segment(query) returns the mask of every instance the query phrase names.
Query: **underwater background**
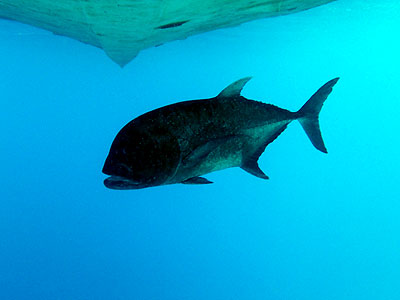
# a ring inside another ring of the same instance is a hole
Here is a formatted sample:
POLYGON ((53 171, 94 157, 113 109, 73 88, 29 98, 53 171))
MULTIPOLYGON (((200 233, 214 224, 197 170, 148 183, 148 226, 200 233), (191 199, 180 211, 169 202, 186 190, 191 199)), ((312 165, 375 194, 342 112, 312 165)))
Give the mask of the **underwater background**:
POLYGON ((122 69, 96 48, 32 27, 8 20, 0 20, 0 292, 0 299, 323 299, 400 299, 400 200, 399 159, 400 2, 393 0, 342 0, 296 14, 250 22, 237 27, 214 31, 142 51, 132 62, 122 69), (130 191, 107 190, 103 185, 104 175, 101 170, 112 141, 117 133, 128 121, 145 112, 177 101, 213 97, 231 82, 246 76, 254 76, 242 92, 244 96, 295 111, 324 83, 337 76, 341 78, 323 107, 320 117, 322 134, 328 149, 327 155, 315 150, 298 122, 294 122, 260 157, 260 166, 271 179, 266 182, 235 167, 204 176, 216 183, 209 185, 173 185, 130 191))

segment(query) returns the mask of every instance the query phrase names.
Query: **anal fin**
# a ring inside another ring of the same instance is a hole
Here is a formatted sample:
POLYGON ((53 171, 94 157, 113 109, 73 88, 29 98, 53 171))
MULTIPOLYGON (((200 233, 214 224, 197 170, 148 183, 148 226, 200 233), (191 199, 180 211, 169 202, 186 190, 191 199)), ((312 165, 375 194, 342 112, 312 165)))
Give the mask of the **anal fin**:
POLYGON ((198 177, 193 177, 186 180, 182 181, 183 184, 209 184, 214 183, 205 178, 197 176, 198 177))
POLYGON ((248 160, 241 165, 241 168, 247 172, 257 177, 264 179, 269 179, 269 177, 262 171, 258 165, 258 162, 255 160, 248 160))
POLYGON ((240 167, 247 172, 257 177, 264 179, 269 179, 269 178, 260 168, 258 164, 258 160, 261 155, 264 151, 267 146, 271 143, 286 129, 288 124, 285 124, 280 128, 263 143, 253 154, 249 156, 245 159, 240 167))

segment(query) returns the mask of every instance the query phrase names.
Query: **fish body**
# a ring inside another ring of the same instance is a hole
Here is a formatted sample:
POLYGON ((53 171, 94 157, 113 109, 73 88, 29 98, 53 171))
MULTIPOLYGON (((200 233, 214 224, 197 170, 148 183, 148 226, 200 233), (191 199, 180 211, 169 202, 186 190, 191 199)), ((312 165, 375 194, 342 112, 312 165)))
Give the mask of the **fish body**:
POLYGON ((264 179, 269 179, 258 166, 258 159, 268 144, 275 140, 293 120, 299 120, 315 147, 321 151, 326 152, 319 128, 318 115, 323 103, 338 80, 338 78, 333 79, 320 88, 297 113, 271 105, 245 98, 240 94, 243 87, 251 78, 247 77, 234 82, 222 91, 218 96, 208 99, 185 101, 159 108, 139 116, 123 127, 114 139, 103 168, 103 173, 110 175, 104 182, 105 186, 112 189, 135 189, 176 183, 197 184, 212 183, 201 176, 211 172, 232 167, 240 167, 251 174, 264 179))

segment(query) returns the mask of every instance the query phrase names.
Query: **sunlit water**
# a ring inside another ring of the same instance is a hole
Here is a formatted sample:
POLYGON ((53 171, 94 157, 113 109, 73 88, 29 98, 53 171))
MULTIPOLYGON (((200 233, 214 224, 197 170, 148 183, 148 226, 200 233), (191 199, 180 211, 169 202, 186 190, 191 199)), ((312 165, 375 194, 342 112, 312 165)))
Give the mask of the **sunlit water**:
POLYGON ((319 299, 333 299, 400 299, 400 213, 399 160, 400 2, 393 0, 340 0, 331 4, 289 16, 255 21, 237 27, 211 32, 143 51, 123 70, 105 56, 99 49, 31 27, 7 20, 0 20, 0 140, 0 299, 319 299), (104 188, 101 169, 114 136, 122 126, 135 117, 149 110, 181 100, 213 97, 231 82, 246 76, 254 76, 242 92, 244 96, 295 111, 325 82, 337 76, 341 77, 321 112, 321 128, 329 154, 325 155, 314 149, 298 123, 294 123, 261 155, 260 166, 271 179, 267 182, 237 169, 222 170, 205 176, 216 183, 209 185, 173 185, 133 191, 115 191, 104 188))

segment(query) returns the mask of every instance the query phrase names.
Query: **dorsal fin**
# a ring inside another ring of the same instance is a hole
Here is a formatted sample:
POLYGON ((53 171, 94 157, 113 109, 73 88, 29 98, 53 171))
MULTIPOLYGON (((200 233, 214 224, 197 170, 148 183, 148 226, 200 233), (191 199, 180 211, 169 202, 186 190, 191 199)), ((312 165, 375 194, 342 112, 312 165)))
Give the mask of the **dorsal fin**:
POLYGON ((241 91, 246 83, 253 77, 246 77, 244 78, 243 78, 234 82, 228 86, 219 93, 217 97, 229 97, 240 96, 241 91))

